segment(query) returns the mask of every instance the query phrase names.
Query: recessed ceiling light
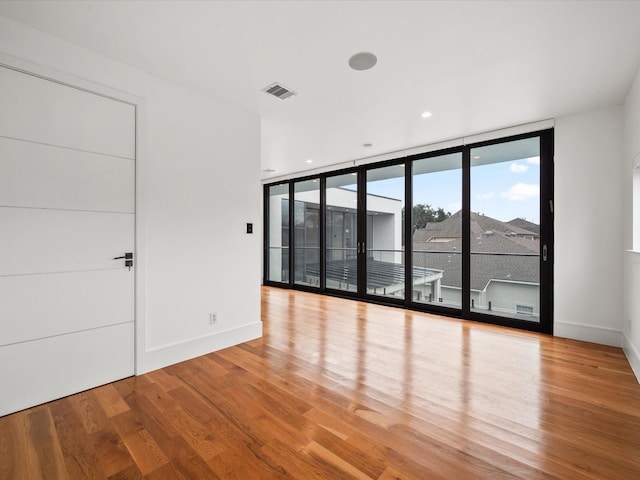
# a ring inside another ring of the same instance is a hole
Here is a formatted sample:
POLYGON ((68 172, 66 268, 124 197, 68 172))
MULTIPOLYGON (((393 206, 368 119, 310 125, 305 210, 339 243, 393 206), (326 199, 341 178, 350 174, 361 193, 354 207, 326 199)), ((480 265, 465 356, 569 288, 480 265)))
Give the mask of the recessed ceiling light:
POLYGON ((428 111, 426 111, 421 114, 422 119, 423 118, 428 118, 432 116, 432 113, 428 111))
POLYGON ((308 164, 312 163, 314 161, 311 159, 307 159, 306 162, 308 164))
POLYGON ((364 143, 363 146, 365 148, 371 148, 372 146, 372 144, 370 143, 364 143))
POLYGON ((479 155, 475 155, 474 154, 473 159, 480 159, 480 156, 479 155))
POLYGON ((355 54, 350 58, 348 62, 350 67, 355 70, 361 71, 370 69, 377 64, 377 59, 375 55, 371 53, 367 52, 361 52, 356 54, 355 54))

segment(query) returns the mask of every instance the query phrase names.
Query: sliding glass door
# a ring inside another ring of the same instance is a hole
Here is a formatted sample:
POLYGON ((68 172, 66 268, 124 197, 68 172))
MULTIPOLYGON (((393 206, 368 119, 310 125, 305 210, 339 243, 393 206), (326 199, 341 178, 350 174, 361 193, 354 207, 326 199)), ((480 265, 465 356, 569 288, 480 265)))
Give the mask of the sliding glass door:
POLYGON ((405 265, 404 248, 405 164, 397 164, 391 166, 366 169, 366 205, 361 214, 365 216, 366 236, 363 240, 365 247, 361 255, 365 255, 366 285, 366 295, 381 296, 397 299, 405 299, 405 265))
POLYGON ((265 252, 265 280, 285 284, 289 284, 289 183, 267 186, 265 200, 265 231, 267 239, 265 243, 268 247, 265 252))
POLYGON ((319 291, 488 322, 547 332, 552 332, 553 277, 553 130, 538 132, 453 148, 301 179, 265 187, 265 283, 319 291))
POLYGON ((294 204, 293 225, 294 233, 293 237, 294 265, 294 284, 315 287, 319 287, 320 283, 320 187, 318 177, 304 181, 294 182, 294 204))
POLYGON ((358 264, 357 260, 358 250, 358 184, 357 174, 355 171, 340 175, 326 177, 325 196, 326 200, 325 217, 325 284, 327 289, 331 289, 348 292, 357 292, 358 286, 358 264))
POLYGON ((540 263, 541 258, 540 225, 540 138, 534 137, 474 148, 470 152, 470 202, 470 280, 469 291, 471 311, 532 322, 540 322, 540 263))
POLYGON ((413 271, 412 288, 413 302, 449 307, 458 309, 462 308, 462 266, 464 259, 463 255, 462 188, 462 154, 457 152, 449 154, 416 160, 412 163, 412 180, 411 238, 413 271))

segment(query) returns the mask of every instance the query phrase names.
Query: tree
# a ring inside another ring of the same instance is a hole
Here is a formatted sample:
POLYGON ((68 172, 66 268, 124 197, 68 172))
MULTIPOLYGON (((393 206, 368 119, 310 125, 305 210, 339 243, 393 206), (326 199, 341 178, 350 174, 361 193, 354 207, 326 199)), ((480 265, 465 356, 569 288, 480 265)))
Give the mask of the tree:
MULTIPOLYGON (((445 212, 443 208, 439 207, 435 209, 426 204, 416 204, 412 210, 412 235, 416 229, 422 229, 426 227, 427 223, 432 222, 441 222, 449 218, 452 214, 449 212, 445 212)), ((402 220, 404 225, 405 217, 405 209, 403 206, 402 213, 402 220)), ((402 231, 402 245, 405 246, 404 229, 402 231)))
POLYGON ((434 208, 427 204, 416 204, 412 210, 412 223, 413 229, 422 229, 426 227, 427 223, 432 222, 442 222, 451 216, 451 212, 446 212, 442 207, 434 208))

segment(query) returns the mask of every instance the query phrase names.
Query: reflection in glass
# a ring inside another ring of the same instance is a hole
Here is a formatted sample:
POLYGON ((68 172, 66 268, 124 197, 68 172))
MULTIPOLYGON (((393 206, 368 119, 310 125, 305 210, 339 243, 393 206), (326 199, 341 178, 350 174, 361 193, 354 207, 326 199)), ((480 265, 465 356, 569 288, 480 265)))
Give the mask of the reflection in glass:
POLYGON ((320 243, 320 223, 319 206, 320 200, 319 179, 294 182, 294 215, 293 219, 294 233, 294 283, 304 285, 319 287, 320 243))
POLYGON ((326 201, 325 224, 326 239, 325 282, 327 288, 349 291, 357 291, 357 177, 355 173, 328 177, 326 181, 326 201))
POLYGON ((462 217, 461 213, 462 199, 462 153, 455 153, 447 155, 423 159, 414 161, 412 167, 412 182, 413 202, 411 214, 413 255, 413 301, 420 303, 432 303, 461 309, 462 301, 462 217))
POLYGON ((267 277, 269 281, 288 283, 289 279, 289 188, 288 184, 274 185, 268 188, 269 229, 269 257, 267 277))
POLYGON ((476 311, 523 320, 538 322, 540 307, 540 139, 536 137, 471 149, 471 228, 470 235, 471 267, 470 290, 472 311, 476 311))
POLYGON ((404 215, 404 164, 367 170, 366 197, 367 221, 366 266, 367 294, 401 298, 405 297, 403 219, 404 215))

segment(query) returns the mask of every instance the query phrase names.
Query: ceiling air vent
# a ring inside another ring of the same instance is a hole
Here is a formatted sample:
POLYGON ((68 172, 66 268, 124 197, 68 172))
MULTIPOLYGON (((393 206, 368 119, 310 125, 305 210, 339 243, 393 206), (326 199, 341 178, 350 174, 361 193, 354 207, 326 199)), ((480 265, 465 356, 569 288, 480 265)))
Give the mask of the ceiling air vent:
POLYGON ((274 83, 269 85, 263 89, 264 92, 274 96, 282 100, 286 99, 296 94, 297 93, 290 90, 282 85, 278 83, 274 83))

